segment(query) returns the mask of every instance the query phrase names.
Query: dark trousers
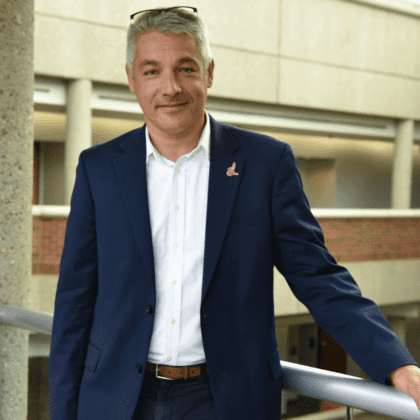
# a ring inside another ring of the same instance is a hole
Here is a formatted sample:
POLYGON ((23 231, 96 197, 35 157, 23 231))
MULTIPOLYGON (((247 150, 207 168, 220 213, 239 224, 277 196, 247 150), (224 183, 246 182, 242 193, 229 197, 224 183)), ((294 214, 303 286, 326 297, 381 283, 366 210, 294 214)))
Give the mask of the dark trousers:
POLYGON ((141 390, 132 420, 217 420, 217 416, 215 408, 214 401, 210 385, 209 378, 204 369, 202 369, 202 377, 197 379, 183 380, 167 380, 156 378, 155 374, 146 370, 141 390))

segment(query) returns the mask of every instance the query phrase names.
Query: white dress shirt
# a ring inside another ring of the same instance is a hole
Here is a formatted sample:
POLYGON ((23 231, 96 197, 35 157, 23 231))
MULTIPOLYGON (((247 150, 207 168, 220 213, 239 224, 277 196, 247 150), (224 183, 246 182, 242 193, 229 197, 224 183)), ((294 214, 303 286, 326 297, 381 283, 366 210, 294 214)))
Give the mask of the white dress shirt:
POLYGON ((206 362, 202 339, 200 315, 203 274, 208 185, 210 164, 210 129, 209 118, 206 111, 206 123, 197 147, 188 154, 178 158, 176 163, 160 155, 151 142, 146 126, 146 164, 148 196, 155 268, 156 302, 154 324, 148 358, 149 362, 172 366, 194 365, 206 362))

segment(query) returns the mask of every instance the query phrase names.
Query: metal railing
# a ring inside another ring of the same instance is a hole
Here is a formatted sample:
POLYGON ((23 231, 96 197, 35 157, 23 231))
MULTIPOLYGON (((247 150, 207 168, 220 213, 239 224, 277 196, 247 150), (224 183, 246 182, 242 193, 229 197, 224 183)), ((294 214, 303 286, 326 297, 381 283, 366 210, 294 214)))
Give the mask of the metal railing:
MULTIPOLYGON (((284 371, 283 388, 309 397, 332 402, 347 406, 347 418, 352 418, 351 407, 374 413, 385 415, 404 420, 420 420, 420 413, 414 401, 411 397, 400 392, 394 388, 374 382, 351 376, 332 372, 288 362, 282 361, 281 365, 284 371)), ((51 335, 53 318, 52 314, 0 304, 0 323, 37 332, 51 335)))
MULTIPOLYGON (((314 208, 312 211, 314 215, 318 220, 335 218, 333 219, 344 219, 348 218, 355 219, 363 219, 367 218, 371 219, 382 218, 402 219, 411 218, 420 218, 420 209, 355 209, 321 208, 314 208)), ((41 216, 48 217, 59 217, 68 218, 70 211, 70 205, 32 205, 32 216, 37 217, 41 216)))

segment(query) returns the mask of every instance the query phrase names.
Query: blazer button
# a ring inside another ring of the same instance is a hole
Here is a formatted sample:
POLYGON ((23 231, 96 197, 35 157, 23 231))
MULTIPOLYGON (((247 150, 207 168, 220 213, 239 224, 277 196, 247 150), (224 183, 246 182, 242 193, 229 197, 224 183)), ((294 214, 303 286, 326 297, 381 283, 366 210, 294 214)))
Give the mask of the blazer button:
POLYGON ((142 373, 142 366, 140 364, 136 364, 136 368, 138 372, 138 373, 142 373))
POLYGON ((146 311, 148 314, 152 314, 153 310, 153 307, 150 305, 148 305, 146 309, 146 311))

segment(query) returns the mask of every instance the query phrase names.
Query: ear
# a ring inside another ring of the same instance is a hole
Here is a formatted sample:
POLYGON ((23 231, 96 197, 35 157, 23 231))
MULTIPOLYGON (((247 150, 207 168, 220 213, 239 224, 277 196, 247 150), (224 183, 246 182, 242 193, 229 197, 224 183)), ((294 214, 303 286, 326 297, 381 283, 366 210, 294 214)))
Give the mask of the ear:
POLYGON ((209 88, 211 87, 213 83, 213 79, 215 64, 214 60, 212 59, 208 67, 207 72, 207 88, 209 88))
POLYGON ((130 70, 128 66, 126 64, 126 71, 129 87, 131 92, 135 94, 135 88, 134 81, 131 70, 130 70))

